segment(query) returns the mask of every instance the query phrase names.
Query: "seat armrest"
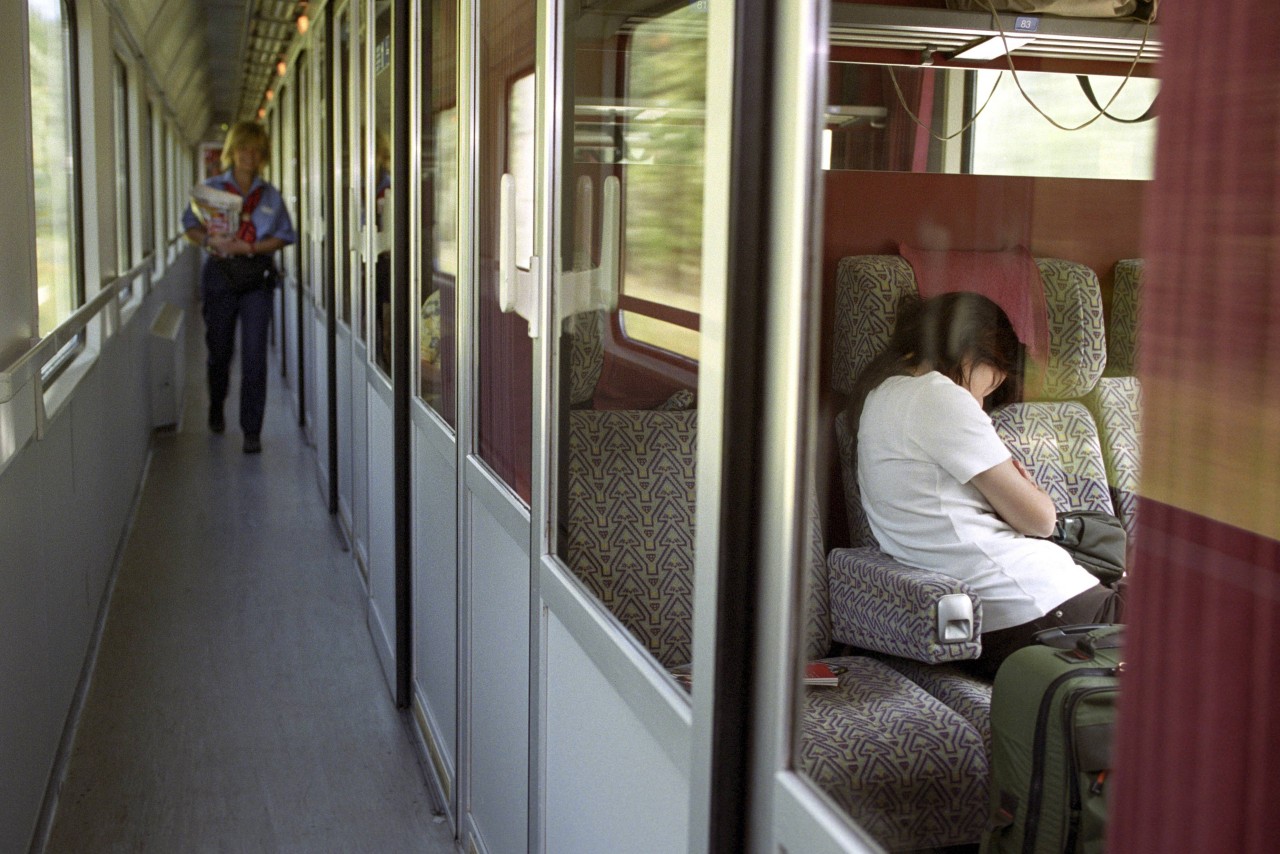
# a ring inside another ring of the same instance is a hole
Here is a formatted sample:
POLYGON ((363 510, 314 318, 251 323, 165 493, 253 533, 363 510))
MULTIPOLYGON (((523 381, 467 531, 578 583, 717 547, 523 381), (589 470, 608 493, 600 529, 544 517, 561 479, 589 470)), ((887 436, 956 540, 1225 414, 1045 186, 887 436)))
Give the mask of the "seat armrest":
POLYGON ((981 600, 963 583, 940 573, 904 566, 873 547, 832 550, 828 557, 832 630, 834 640, 863 649, 932 664, 978 658, 981 652, 981 600), (963 599, 967 598, 972 608, 971 625, 964 625, 969 613, 963 599))

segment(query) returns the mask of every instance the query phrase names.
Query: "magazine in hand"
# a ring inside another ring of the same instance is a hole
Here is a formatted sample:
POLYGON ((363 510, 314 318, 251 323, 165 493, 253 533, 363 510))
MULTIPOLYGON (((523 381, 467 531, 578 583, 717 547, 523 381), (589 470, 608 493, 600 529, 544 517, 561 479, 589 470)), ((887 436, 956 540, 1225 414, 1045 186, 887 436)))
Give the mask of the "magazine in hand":
POLYGON ((191 191, 191 207, 209 235, 234 234, 239 226, 242 199, 239 195, 198 183, 191 191))

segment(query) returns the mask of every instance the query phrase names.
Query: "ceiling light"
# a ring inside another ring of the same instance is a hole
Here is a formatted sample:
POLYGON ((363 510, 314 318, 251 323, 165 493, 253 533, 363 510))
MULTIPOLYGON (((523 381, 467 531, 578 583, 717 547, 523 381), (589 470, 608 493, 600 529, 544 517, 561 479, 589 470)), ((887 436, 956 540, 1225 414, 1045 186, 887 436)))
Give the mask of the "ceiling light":
POLYGON ((277 75, 281 77, 285 76, 287 69, 287 63, 283 58, 278 61, 276 65, 276 69, 277 75))

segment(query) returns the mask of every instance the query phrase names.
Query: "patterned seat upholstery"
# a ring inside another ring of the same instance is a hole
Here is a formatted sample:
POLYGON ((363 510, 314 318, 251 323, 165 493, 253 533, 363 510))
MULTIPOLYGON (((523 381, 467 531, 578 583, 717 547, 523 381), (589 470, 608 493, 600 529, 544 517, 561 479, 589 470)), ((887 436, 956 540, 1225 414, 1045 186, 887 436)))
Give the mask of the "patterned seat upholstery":
POLYGON ((975 842, 980 837, 987 814, 988 776, 987 752, 980 733, 961 715, 882 662, 862 656, 831 658, 828 662, 848 668, 835 688, 811 688, 806 691, 801 722, 801 737, 795 764, 888 850, 916 850, 975 842))
POLYGON ((1106 376, 1127 377, 1135 375, 1139 332, 1139 309, 1144 271, 1144 261, 1140 259, 1125 259, 1117 262, 1114 268, 1114 281, 1110 321, 1107 331, 1107 361, 1106 376))
POLYGON ((1085 400, 1098 424, 1115 513, 1123 521, 1128 537, 1128 547, 1131 554, 1137 538, 1141 396, 1140 384, 1135 375, 1139 330, 1139 308, 1144 268, 1142 258, 1117 261, 1114 270, 1114 286, 1110 320, 1107 332, 1107 365, 1103 377, 1085 400))
POLYGON ((997 431, 1014 456, 1025 465, 1032 477, 1053 499, 1055 506, 1060 512, 1073 509, 1113 512, 1100 438, 1094 421, 1088 409, 1078 401, 1037 401, 1006 406, 993 413, 992 419, 997 431))
POLYGON ((989 757, 991 744, 990 711, 992 684, 967 672, 955 664, 932 665, 904 658, 884 657, 882 661, 902 674, 959 714, 974 727, 982 739, 986 751, 985 755, 989 757))
MULTIPOLYGON (((968 720, 963 711, 949 707, 884 662, 863 656, 825 658, 835 632, 832 623, 841 607, 834 585, 830 585, 817 498, 809 497, 810 526, 806 657, 846 668, 836 687, 812 687, 805 690, 800 742, 795 758, 797 766, 889 850, 915 850, 970 843, 978 839, 985 821, 988 779, 988 737, 968 720)), ((831 558, 839 563, 838 550, 831 558)))
POLYGON ((696 480, 696 411, 573 410, 569 414, 569 451, 567 467, 566 562, 578 578, 665 667, 689 663, 691 655, 696 480))
POLYGON ((570 337, 569 360, 569 395, 570 405, 575 407, 589 404, 592 400, 603 369, 604 359, 604 326, 607 315, 602 311, 590 311, 573 315, 567 322, 567 331, 570 337))
POLYGON ((1126 529, 1128 551, 1132 554, 1138 531, 1137 519, 1141 437, 1141 386, 1137 377, 1104 377, 1085 400, 1098 425, 1107 478, 1115 514, 1120 518, 1126 529))
POLYGON ((898 563, 872 545, 859 548, 833 550, 829 556, 831 632, 836 640, 858 648, 933 664, 977 658, 981 651, 981 602, 964 584, 940 573, 908 567, 898 563), (972 623, 964 637, 952 641, 939 637, 937 629, 939 601, 952 594, 969 596, 973 615, 972 623))

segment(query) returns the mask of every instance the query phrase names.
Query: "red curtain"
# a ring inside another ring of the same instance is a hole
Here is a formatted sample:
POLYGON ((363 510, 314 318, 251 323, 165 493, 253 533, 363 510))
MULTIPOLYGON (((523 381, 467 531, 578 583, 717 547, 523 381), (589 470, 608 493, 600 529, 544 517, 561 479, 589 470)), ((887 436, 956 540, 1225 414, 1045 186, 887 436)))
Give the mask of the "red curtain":
POLYGON ((888 112, 887 120, 886 162, 883 168, 893 171, 907 171, 928 172, 928 156, 931 138, 928 130, 919 123, 931 124, 934 105, 935 73, 933 69, 886 68, 882 69, 884 97, 888 112))
POLYGON ((1140 373, 1144 391, 1143 488, 1138 546, 1129 614, 1130 630, 1118 728, 1109 848, 1110 852, 1272 852, 1280 845, 1280 546, 1280 18, 1264 0, 1227 0, 1214 4, 1170 3, 1160 13, 1165 58, 1157 167, 1144 218, 1146 270, 1140 373))

